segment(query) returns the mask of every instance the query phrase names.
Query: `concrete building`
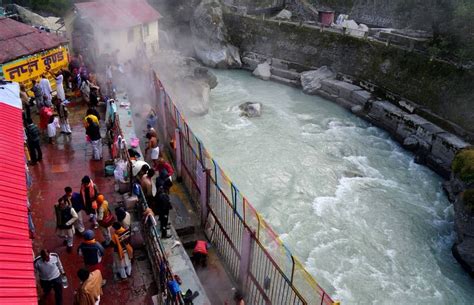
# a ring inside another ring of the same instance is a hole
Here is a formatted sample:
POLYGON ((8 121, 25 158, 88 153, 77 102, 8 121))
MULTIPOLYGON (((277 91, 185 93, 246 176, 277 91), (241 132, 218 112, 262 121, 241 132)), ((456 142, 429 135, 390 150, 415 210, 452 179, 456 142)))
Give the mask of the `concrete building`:
POLYGON ((162 16, 144 0, 103 0, 99 1, 76 3, 73 10, 65 17, 65 23, 67 30, 67 36, 73 43, 73 51, 78 52, 82 52, 86 49, 93 57, 98 58, 103 55, 110 54, 116 55, 119 62, 123 62, 135 57, 143 52, 150 57, 157 52, 159 47, 159 40, 158 19, 162 16))
MULTIPOLYGON (((31 80, 38 80, 47 71, 55 73, 62 69, 67 68, 68 64, 68 42, 66 38, 41 30, 14 20, 9 18, 0 17, 0 79, 5 78, 5 79, 25 85, 28 90, 31 86, 31 80)), ((54 90, 55 83, 49 73, 45 74, 49 77, 54 90)))

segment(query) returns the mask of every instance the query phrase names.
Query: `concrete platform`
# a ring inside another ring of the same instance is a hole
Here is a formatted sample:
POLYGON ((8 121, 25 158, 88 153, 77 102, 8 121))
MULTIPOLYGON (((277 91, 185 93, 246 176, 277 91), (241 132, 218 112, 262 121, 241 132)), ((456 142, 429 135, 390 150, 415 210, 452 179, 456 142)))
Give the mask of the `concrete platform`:
MULTIPOLYGON (((57 237, 55 233, 56 225, 53 206, 57 203, 58 198, 63 195, 65 186, 71 186, 76 193, 80 191, 81 178, 85 175, 89 175, 109 202, 113 210, 117 201, 121 196, 114 191, 114 178, 104 177, 104 161, 91 161, 91 146, 85 142, 85 131, 81 121, 87 109, 80 104, 68 106, 70 111, 70 121, 73 131, 71 136, 58 135, 56 144, 48 144, 42 141, 43 161, 29 168, 33 181, 29 194, 32 210, 33 220, 36 227, 36 237, 33 242, 34 253, 38 254, 41 249, 46 248, 59 254, 68 277, 69 287, 63 290, 63 305, 72 305, 74 290, 79 287, 79 281, 76 275, 77 270, 83 266, 83 259, 76 254, 77 247, 82 241, 82 236, 75 234, 73 253, 67 253, 61 238, 57 237)), ((150 269, 150 264, 145 253, 140 250, 136 251, 134 261, 132 265, 132 277, 124 281, 116 281, 112 269, 112 248, 107 248, 104 260, 105 271, 103 275, 107 282, 103 289, 104 296, 101 300, 101 305, 128 304, 132 305, 151 304, 151 296, 156 294, 157 290, 150 269)), ((54 296, 52 292, 47 299, 41 300, 39 304, 54 304, 54 296)), ((92 225, 84 214, 84 223, 87 228, 92 228, 92 225)), ((98 242, 104 240, 99 230, 95 230, 98 242)), ((110 155, 105 145, 104 148, 104 159, 108 159, 110 155)), ((32 115, 36 121, 38 116, 32 115)), ((39 295, 43 295, 40 288, 39 295)))
MULTIPOLYGON (((201 283, 199 278, 196 273, 192 264, 191 260, 181 242, 177 242, 179 239, 172 220, 171 231, 172 238, 168 239, 162 239, 162 243, 164 247, 172 272, 180 277, 183 283, 180 288, 184 292, 188 289, 199 292, 199 296, 193 301, 193 304, 198 305, 208 305, 213 304, 208 298, 205 290, 201 283)), ((121 94, 117 96, 117 107, 120 120, 120 125, 127 143, 129 143, 131 138, 137 137, 136 130, 141 131, 143 116, 137 116, 132 114, 132 107, 128 109, 119 106, 123 102, 130 103, 129 99, 125 95, 121 94)), ((175 208, 176 210, 180 205, 176 203, 176 200, 173 200, 175 208)), ((138 146, 137 150, 142 156, 140 159, 143 160, 143 154, 138 146)), ((171 193, 174 194, 174 188, 172 188, 171 193)), ((143 141, 142 136, 139 141, 143 141)), ((172 195, 173 199, 177 197, 172 195)))

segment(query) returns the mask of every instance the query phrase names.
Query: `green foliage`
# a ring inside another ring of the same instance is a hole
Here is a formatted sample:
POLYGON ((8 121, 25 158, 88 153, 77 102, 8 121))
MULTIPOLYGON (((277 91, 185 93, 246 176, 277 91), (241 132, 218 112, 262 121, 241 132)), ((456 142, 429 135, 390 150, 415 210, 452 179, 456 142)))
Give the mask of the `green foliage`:
POLYGON ((469 60, 474 61, 474 2, 471 0, 460 0, 454 11, 453 26, 454 35, 459 43, 458 47, 455 54, 459 57, 461 61, 469 60))
POLYGON ((465 191, 464 192, 462 197, 464 205, 467 211, 471 212, 472 214, 474 211, 474 189, 469 189, 465 191))
POLYGON ((452 163, 452 168, 453 172, 459 176, 461 180, 467 183, 474 183, 474 148, 470 148, 468 149, 464 149, 457 153, 452 163))
MULTIPOLYGON (((64 16, 67 11, 71 8, 74 1, 72 0, 17 0, 15 1, 4 1, 5 4, 8 4, 10 2, 15 3, 22 6, 27 7, 31 9, 35 12, 39 13, 42 15, 52 15, 60 17, 64 16)), ((75 2, 80 2, 79 0, 75 2)))

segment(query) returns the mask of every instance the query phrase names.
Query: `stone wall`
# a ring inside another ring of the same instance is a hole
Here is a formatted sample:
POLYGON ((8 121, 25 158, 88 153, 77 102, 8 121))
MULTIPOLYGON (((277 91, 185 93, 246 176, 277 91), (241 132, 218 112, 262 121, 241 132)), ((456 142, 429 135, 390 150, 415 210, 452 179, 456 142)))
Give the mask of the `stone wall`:
POLYGON ((317 7, 325 7, 333 9, 338 13, 349 14, 350 18, 355 20, 359 23, 363 23, 378 27, 408 28, 421 30, 432 31, 433 24, 442 24, 450 19, 449 13, 456 3, 456 0, 446 0, 442 1, 430 0, 419 1, 411 0, 373 0, 369 1, 365 0, 309 0, 310 3, 317 7))
MULTIPOLYGON (((432 113, 434 118, 441 117, 457 124, 469 132, 474 133, 474 94, 471 87, 474 82, 474 73, 457 67, 448 63, 434 60, 420 54, 393 47, 388 47, 379 43, 346 36, 328 31, 321 32, 319 28, 287 22, 279 22, 247 16, 240 16, 233 14, 225 14, 224 18, 233 44, 239 47, 242 52, 255 52, 269 58, 277 58, 296 63, 293 68, 297 72, 301 72, 306 68, 326 66, 339 73, 350 75, 356 79, 373 84, 379 87, 420 105, 419 110, 428 114, 432 113)), ((450 126, 440 126, 448 130, 450 126)), ((437 125, 444 125, 440 120, 437 125)))

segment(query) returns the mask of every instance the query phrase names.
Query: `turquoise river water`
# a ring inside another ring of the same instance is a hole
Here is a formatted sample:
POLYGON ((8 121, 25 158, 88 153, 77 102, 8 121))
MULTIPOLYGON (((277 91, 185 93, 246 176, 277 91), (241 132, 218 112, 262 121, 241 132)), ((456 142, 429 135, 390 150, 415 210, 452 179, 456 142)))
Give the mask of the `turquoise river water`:
POLYGON ((210 111, 206 116, 188 117, 191 128, 241 191, 280 235, 282 239, 326 291, 344 304, 474 304, 474 283, 452 257, 450 249, 455 236, 453 230, 453 209, 441 188, 442 179, 425 167, 415 164, 413 155, 403 149, 382 130, 358 118, 337 105, 318 97, 305 95, 300 90, 270 82, 261 81, 242 71, 215 71, 220 83, 212 92, 210 111), (263 116, 250 119, 239 116, 238 105, 247 101, 255 101, 263 103, 263 116))

